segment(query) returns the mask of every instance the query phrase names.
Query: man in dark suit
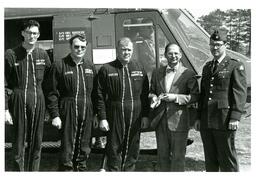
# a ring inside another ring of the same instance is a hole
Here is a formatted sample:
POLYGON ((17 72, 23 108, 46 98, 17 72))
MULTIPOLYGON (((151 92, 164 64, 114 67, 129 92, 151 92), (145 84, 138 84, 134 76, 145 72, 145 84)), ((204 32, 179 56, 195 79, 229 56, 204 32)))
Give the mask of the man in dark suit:
POLYGON ((186 147, 188 132, 190 128, 190 125, 188 109, 188 104, 190 104, 197 101, 199 93, 199 89, 195 73, 191 70, 183 66, 180 60, 182 56, 180 48, 175 44, 168 44, 165 49, 165 56, 168 62, 168 65, 155 70, 152 75, 151 85, 149 97, 151 98, 151 107, 155 109, 152 112, 152 116, 157 116, 151 120, 151 127, 155 129, 156 133, 159 166, 161 171, 184 171, 186 147))
POLYGON ((199 120, 196 121, 195 128, 200 131, 204 148, 206 171, 239 171, 236 151, 235 146, 235 135, 244 107, 246 100, 246 77, 244 65, 239 60, 230 58, 226 53, 226 32, 221 29, 215 31, 210 38, 210 49, 213 56, 214 57, 212 61, 206 63, 203 69, 201 85, 201 93, 199 101, 199 120))

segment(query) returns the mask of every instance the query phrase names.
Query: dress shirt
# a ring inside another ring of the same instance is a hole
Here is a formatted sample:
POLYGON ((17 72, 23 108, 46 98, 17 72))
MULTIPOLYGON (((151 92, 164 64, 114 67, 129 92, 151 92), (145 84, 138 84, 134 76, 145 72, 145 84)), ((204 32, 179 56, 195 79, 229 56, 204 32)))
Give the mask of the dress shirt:
POLYGON ((176 65, 176 66, 172 68, 168 65, 166 68, 165 84, 166 92, 168 93, 170 90, 174 77, 177 71, 178 67, 179 64, 176 65))

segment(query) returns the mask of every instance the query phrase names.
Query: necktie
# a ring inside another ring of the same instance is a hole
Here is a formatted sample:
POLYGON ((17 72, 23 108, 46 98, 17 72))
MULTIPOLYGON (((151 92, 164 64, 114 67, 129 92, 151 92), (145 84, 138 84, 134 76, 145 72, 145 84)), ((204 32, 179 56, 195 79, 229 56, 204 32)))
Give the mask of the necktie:
POLYGON ((175 67, 169 67, 169 65, 166 69, 166 73, 175 72, 176 68, 175 70, 175 67))
POLYGON ((217 69, 218 65, 218 60, 215 60, 213 63, 213 68, 212 72, 215 73, 217 69))

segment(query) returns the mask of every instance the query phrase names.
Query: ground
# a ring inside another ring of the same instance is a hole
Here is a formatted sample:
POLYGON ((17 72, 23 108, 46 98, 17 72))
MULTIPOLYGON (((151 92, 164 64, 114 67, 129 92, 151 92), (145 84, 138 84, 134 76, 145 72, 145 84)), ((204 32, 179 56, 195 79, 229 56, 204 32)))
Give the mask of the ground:
MULTIPOLYGON (((239 126, 239 128, 236 134, 236 147, 239 161, 240 165, 240 171, 249 171, 251 168, 251 118, 250 114, 251 109, 249 104, 246 105, 247 113, 243 116, 239 126)), ((199 132, 190 129, 189 136, 194 139, 194 144, 187 146, 186 162, 185 171, 205 171, 204 162, 204 156, 202 143, 199 132)), ((57 171, 58 157, 57 149, 45 149, 42 151, 42 155, 40 171, 57 171)), ((141 154, 137 163, 136 167, 136 171, 157 171, 157 160, 156 155, 150 154, 141 154)), ((149 149, 156 148, 156 144, 154 132, 150 132, 146 133, 143 133, 141 137, 141 149, 149 149)), ((88 166, 91 171, 98 171, 100 170, 103 157, 103 154, 94 153, 90 156, 90 160, 88 166)), ((11 161, 9 160, 11 157, 11 149, 6 149, 5 158, 5 170, 10 172, 11 165, 11 161)))

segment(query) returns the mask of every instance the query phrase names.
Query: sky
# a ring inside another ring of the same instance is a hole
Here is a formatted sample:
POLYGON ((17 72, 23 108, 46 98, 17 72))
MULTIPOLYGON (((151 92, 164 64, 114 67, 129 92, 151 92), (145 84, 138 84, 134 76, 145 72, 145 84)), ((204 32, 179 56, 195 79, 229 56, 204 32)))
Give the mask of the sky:
MULTIPOLYGON (((207 15, 211 12, 216 10, 217 8, 203 8, 197 9, 191 8, 187 8, 187 9, 195 18, 196 19, 197 19, 202 16, 205 15, 207 15)), ((225 11, 229 9, 228 8, 219 8, 221 11, 225 11)))

